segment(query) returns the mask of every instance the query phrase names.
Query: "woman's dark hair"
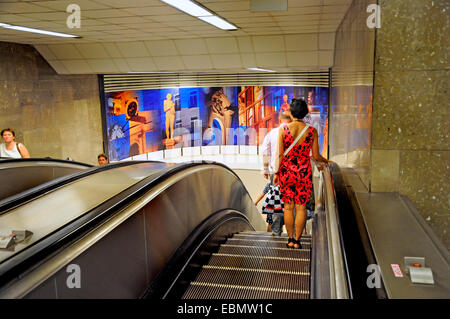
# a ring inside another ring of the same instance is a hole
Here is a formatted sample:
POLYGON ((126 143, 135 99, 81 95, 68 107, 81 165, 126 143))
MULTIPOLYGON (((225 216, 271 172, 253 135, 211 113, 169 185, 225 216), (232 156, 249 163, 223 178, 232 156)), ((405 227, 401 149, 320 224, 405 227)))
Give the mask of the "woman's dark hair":
POLYGON ((303 119, 308 113, 308 109, 307 104, 303 99, 294 98, 291 100, 290 109, 291 113, 293 117, 299 119, 303 119))
POLYGON ((15 133, 13 129, 9 128, 6 128, 2 130, 0 136, 3 136, 4 132, 11 132, 14 137, 15 137, 15 133))

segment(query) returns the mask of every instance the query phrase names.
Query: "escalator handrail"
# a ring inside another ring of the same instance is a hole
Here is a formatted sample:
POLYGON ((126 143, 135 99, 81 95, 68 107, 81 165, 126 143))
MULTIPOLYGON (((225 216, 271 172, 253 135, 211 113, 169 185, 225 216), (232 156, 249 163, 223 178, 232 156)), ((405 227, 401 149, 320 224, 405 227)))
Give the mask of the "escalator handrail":
POLYGON ((60 159, 50 158, 19 158, 21 159, 15 158, 4 158, 0 157, 1 161, 0 162, 2 165, 6 163, 16 163, 37 162, 52 162, 68 164, 73 164, 88 167, 93 167, 94 165, 86 163, 76 161, 60 159))
MULTIPOLYGON (((329 254, 330 277, 331 299, 346 299, 351 298, 351 292, 349 289, 348 274, 345 258, 345 251, 342 240, 342 233, 340 228, 338 215, 339 215, 335 190, 333 182, 333 178, 329 166, 326 166, 321 172, 320 177, 322 180, 323 189, 326 205, 326 212, 327 234, 329 254)), ((335 163, 331 163, 328 165, 336 165, 335 163)))

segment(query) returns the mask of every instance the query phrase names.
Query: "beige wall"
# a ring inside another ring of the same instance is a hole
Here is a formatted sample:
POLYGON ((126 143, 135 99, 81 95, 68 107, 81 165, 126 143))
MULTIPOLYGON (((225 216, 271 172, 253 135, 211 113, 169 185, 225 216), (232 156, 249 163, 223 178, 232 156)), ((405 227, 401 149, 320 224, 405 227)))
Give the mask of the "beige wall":
POLYGON ((0 105, 0 128, 11 127, 16 131, 16 140, 24 143, 30 152, 32 157, 72 158, 73 160, 95 164, 97 154, 103 151, 102 140, 102 131, 98 80, 96 75, 58 75, 32 46, 12 43, 0 42, 0 97, 2 101, 0 105))
POLYGON ((449 136, 450 120, 449 85, 450 75, 449 44, 450 24, 450 2, 446 0, 380 0, 382 23, 377 31, 376 44, 375 77, 373 112, 373 126, 371 187, 374 192, 395 191, 408 196, 445 244, 450 248, 450 196, 449 170, 450 156, 450 141, 449 136))

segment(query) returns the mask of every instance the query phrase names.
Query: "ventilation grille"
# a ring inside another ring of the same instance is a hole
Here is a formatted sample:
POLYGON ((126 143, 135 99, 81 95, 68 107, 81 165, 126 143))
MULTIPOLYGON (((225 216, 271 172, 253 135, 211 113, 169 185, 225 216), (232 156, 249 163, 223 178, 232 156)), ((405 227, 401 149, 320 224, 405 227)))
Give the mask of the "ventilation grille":
POLYGON ((104 75, 104 89, 106 93, 111 92, 132 90, 155 89, 175 87, 204 87, 245 86, 297 86, 320 87, 329 87, 329 72, 301 72, 269 73, 265 72, 259 73, 251 73, 215 74, 211 73, 191 74, 132 74, 110 75, 104 75))

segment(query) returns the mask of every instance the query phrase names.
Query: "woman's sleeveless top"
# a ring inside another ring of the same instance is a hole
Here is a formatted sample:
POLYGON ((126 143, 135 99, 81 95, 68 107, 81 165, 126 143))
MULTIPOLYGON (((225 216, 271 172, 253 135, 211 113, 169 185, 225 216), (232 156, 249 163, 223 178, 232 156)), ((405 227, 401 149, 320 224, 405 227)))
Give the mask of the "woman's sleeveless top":
POLYGON ((0 146, 0 157, 13 158, 22 158, 22 157, 17 147, 17 144, 19 143, 15 143, 14 147, 12 150, 8 150, 6 149, 6 145, 5 143, 1 143, 0 146))

